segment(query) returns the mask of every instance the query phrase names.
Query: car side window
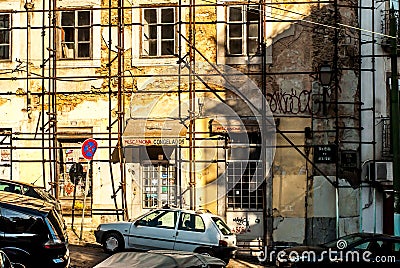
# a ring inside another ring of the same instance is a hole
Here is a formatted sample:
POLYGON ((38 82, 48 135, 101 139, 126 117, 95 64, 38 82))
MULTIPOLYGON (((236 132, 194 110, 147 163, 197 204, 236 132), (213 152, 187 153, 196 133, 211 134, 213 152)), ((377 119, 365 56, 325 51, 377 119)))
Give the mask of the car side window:
POLYGON ((366 250, 370 242, 365 242, 363 243, 358 245, 353 248, 357 249, 366 250))
POLYGON ((0 218, 0 230, 6 233, 17 234, 21 234, 25 233, 32 234, 37 234, 47 236, 47 230, 45 224, 41 218, 31 215, 9 209, 2 208, 0 218))
POLYGON ((393 250, 392 252, 394 256, 398 259, 400 258, 400 242, 392 242, 392 250, 393 250))
POLYGON ((0 183, 0 191, 13 192, 11 193, 24 194, 26 191, 26 187, 25 187, 18 185, 9 183, 1 182, 0 183))
POLYGON ((199 215, 187 213, 182 213, 181 220, 178 229, 181 230, 197 232, 205 232, 205 225, 203 219, 199 215))
POLYGON ((400 242, 393 241, 389 240, 384 240, 382 243, 380 250, 379 255, 394 256, 399 259, 400 255, 400 242))
POLYGON ((176 224, 177 218, 177 212, 175 211, 166 211, 160 210, 162 211, 155 211, 145 216, 137 221, 137 225, 153 227, 162 228, 174 229, 176 224))
POLYGON ((12 192, 10 185, 6 183, 2 182, 0 182, 0 189, 1 191, 12 192))

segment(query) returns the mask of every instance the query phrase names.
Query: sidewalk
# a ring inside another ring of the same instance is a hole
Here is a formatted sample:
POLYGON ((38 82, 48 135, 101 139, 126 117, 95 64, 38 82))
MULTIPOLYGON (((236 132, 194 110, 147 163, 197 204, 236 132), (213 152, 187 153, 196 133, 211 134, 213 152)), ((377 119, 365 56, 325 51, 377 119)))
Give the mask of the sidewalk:
POLYGON ((81 230, 80 226, 78 226, 74 227, 74 231, 69 225, 67 230, 68 234, 69 244, 84 246, 98 246, 95 239, 94 233, 94 229, 84 228, 83 228, 82 233, 81 235, 81 230))

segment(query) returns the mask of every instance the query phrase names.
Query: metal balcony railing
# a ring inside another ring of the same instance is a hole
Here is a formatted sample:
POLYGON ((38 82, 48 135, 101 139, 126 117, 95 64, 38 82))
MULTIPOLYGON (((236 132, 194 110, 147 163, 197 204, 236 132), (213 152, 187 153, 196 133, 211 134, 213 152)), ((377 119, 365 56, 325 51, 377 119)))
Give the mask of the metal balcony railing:
MULTIPOLYGON (((382 34, 384 34, 388 36, 390 36, 390 11, 389 9, 385 9, 382 13, 382 34)), ((396 24, 397 26, 397 35, 396 33, 397 39, 397 46, 398 54, 400 51, 400 45, 399 47, 400 41, 399 33, 400 31, 399 17, 400 11, 398 10, 394 10, 394 14, 396 18, 397 22, 396 24)), ((390 52, 392 43, 391 42, 391 38, 385 36, 382 40, 381 45, 386 52, 390 52)))

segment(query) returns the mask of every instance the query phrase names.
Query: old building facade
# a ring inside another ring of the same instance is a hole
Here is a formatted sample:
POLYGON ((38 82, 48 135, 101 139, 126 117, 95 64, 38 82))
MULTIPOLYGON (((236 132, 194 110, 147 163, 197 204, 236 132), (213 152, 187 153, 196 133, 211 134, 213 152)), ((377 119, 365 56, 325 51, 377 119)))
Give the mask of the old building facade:
POLYGON ((366 11, 361 12, 356 1, 324 3, 295 3, 276 1, 245 2, 173 1, 81 1, 64 0, 44 2, 1 1, 1 78, 1 177, 26 181, 45 186, 63 202, 65 215, 87 216, 85 221, 95 225, 100 222, 135 217, 149 210, 166 205, 209 210, 224 217, 241 242, 246 245, 320 243, 340 235, 360 231, 386 232, 381 219, 390 213, 390 183, 371 183, 369 162, 389 163, 391 159, 378 156, 388 148, 380 145, 384 138, 377 126, 388 116, 387 94, 378 93, 379 87, 386 89, 389 64, 383 56, 375 61, 374 53, 386 54, 377 44, 366 46, 386 31, 377 26, 385 17, 370 21, 366 11), (87 158, 82 145, 89 138, 98 141, 93 158, 87 158))

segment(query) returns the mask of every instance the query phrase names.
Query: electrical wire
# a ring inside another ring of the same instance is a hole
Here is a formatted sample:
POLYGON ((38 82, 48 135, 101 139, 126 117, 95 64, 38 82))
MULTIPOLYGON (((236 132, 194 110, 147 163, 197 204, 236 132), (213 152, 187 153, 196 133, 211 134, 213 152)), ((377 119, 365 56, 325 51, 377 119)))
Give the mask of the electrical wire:
MULTIPOLYGON (((288 9, 277 7, 274 5, 266 2, 266 6, 268 6, 274 9, 275 9, 298 15, 300 18, 297 18, 291 17, 287 15, 277 13, 273 13, 290 19, 291 19, 308 23, 329 28, 336 29, 340 29, 340 27, 335 26, 321 23, 315 22, 309 20, 303 19, 300 17, 305 17, 309 14, 305 14, 294 11, 288 9)), ((361 32, 365 32, 371 34, 375 34, 383 37, 390 38, 397 38, 395 37, 378 32, 349 25, 341 23, 337 23, 339 26, 349 28, 355 30, 360 31, 362 35, 366 35, 369 37, 373 37, 370 35, 364 34, 361 32)), ((250 0, 248 4, 244 4, 232 3, 232 5, 247 5, 251 4, 255 5, 259 5, 259 3, 250 0)), ((276 18, 268 15, 267 14, 263 14, 266 18, 270 18, 276 20, 276 18)), ((204 2, 213 3, 218 3, 208 0, 204 0, 204 2)), ((261 9, 257 9, 257 11, 261 13, 265 12, 261 9)), ((313 5, 314 1, 310 1, 310 5, 313 5)), ((320 2, 315 2, 315 4, 322 3, 320 2)), ((277 20, 277 22, 281 22, 283 21, 277 20)))
MULTIPOLYGON (((366 32, 370 34, 374 34, 388 38, 398 38, 396 37, 395 37, 377 32, 349 25, 340 23, 337 23, 337 25, 344 27, 349 28, 360 31, 361 32, 366 32)), ((301 21, 303 21, 312 24, 329 28, 336 29, 340 29, 340 27, 333 26, 316 22, 311 21, 303 19, 298 19, 301 21)), ((272 7, 273 8, 285 11, 285 12, 289 12, 300 16, 306 16, 305 14, 282 8, 272 7)), ((372 36, 367 35, 370 37, 372 36)))

